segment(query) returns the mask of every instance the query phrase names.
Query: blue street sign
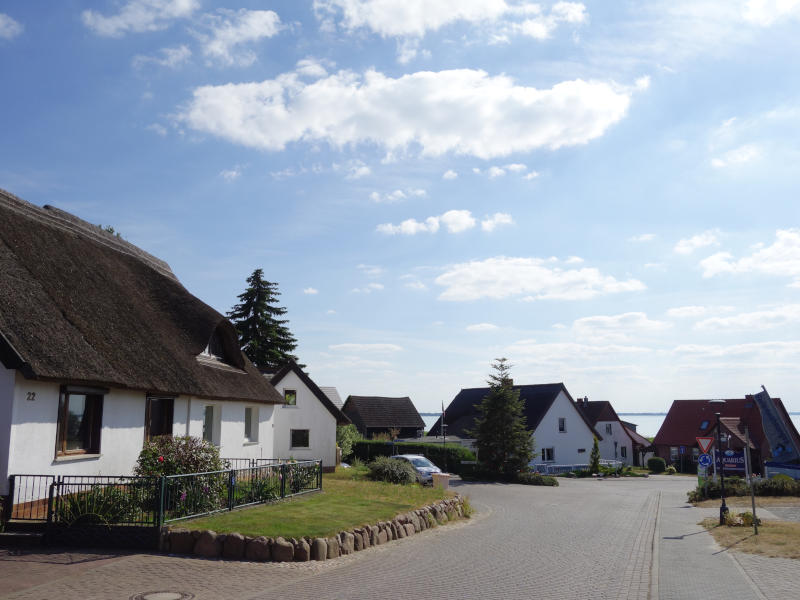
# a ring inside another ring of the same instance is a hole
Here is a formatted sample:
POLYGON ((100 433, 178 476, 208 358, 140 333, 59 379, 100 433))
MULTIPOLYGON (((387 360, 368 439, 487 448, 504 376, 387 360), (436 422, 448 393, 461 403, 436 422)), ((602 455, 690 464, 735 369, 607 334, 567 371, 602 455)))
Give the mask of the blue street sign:
POLYGON ((703 467, 709 467, 712 463, 712 459, 710 455, 706 453, 705 453, 698 455, 698 464, 703 467))
MULTIPOLYGON (((722 463, 725 471, 745 471, 745 462, 744 451, 734 451, 729 449, 722 452, 722 463)), ((719 471, 720 468, 720 456, 717 454, 716 461, 716 466, 719 471)))
POLYGON ((686 446, 680 446, 680 450, 679 448, 680 454, 685 454, 686 452, 686 446))

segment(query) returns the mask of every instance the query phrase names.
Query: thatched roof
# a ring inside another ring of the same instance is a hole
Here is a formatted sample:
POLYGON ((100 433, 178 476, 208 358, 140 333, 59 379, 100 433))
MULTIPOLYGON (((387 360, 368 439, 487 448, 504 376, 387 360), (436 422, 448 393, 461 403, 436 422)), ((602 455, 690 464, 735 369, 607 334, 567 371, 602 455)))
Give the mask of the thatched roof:
POLYGON ((28 378, 78 384, 128 388, 169 395, 185 394, 210 399, 234 399, 277 404, 283 400, 240 351, 235 331, 226 318, 188 292, 179 282, 166 263, 119 238, 52 206, 37 207, 0 189, 0 361, 8 368, 18 369, 28 378), (215 333, 224 353, 224 363, 200 356, 215 333))

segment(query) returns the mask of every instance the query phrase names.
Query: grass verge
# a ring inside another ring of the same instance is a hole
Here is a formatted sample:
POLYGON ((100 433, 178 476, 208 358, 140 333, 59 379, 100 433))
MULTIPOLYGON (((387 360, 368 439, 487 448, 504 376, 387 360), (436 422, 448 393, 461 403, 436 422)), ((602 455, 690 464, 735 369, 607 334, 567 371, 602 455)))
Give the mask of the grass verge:
MULTIPOLYGON (((763 507, 767 508, 771 506, 784 507, 795 507, 800 506, 800 497, 780 496, 755 496, 756 508, 763 507)), ((744 510, 751 510, 751 496, 733 496, 731 497, 726 497, 726 506, 740 508, 744 510)), ((698 507, 718 507, 722 502, 719 498, 700 501, 694 505, 698 507)))
POLYGON ((400 513, 427 505, 455 494, 438 488, 424 487, 417 484, 409 485, 398 485, 366 480, 366 468, 337 469, 336 473, 323 474, 323 492, 287 500, 283 502, 242 509, 178 523, 175 527, 187 527, 191 529, 208 529, 221 533, 238 532, 247 536, 287 537, 327 537, 347 529, 390 519, 400 513))
POLYGON ((752 527, 736 527, 720 526, 717 518, 709 518, 703 520, 700 524, 710 531, 716 542, 728 550, 732 550, 771 557, 800 559, 800 523, 781 521, 762 521, 758 528, 759 534, 755 535, 752 527))

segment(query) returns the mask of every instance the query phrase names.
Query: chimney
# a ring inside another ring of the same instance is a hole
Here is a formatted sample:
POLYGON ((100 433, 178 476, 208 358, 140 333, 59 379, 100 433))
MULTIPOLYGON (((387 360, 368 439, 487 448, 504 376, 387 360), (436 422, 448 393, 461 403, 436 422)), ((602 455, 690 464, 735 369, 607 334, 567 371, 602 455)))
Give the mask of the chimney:
POLYGON ((583 400, 584 405, 585 407, 588 406, 588 396, 585 396, 583 400))

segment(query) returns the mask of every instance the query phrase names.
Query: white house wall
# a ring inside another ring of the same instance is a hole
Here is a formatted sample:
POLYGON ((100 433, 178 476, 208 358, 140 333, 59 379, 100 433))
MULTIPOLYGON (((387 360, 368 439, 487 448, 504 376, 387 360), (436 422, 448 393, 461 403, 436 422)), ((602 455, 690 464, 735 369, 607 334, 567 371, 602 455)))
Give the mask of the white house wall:
MULTIPOLYGON (((8 468, 0 483, 0 493, 7 493, 7 476, 13 474, 72 475, 131 475, 144 442, 145 404, 146 395, 143 391, 112 389, 104 396, 99 454, 56 457, 57 422, 60 384, 28 380, 17 372, 11 385, 7 370, 0 373, 0 443, 7 436, 9 442, 0 444, 0 476, 8 468), (3 423, 10 423, 9 433, 5 435, 3 423), (8 403, 9 387, 12 401, 8 403)), ((173 434, 202 437, 204 405, 213 403, 221 413, 217 431, 221 456, 228 458, 273 458, 273 405, 226 401, 216 402, 182 396, 175 399, 173 419, 173 434), (246 443, 244 436, 244 411, 247 406, 258 406, 259 434, 257 443, 246 443)))
POLYGON ((11 424, 9 474, 88 475, 130 475, 143 444, 145 403, 143 393, 127 390, 112 389, 104 396, 100 450, 100 454, 63 457, 55 457, 60 384, 27 380, 17 372, 15 383, 13 417, 11 424), (28 400, 30 392, 36 395, 33 400, 28 400))
POLYGON ((295 373, 291 371, 274 386, 283 397, 285 389, 296 390, 296 406, 279 405, 275 407, 274 427, 275 435, 275 458, 293 458, 298 460, 311 459, 321 459, 325 467, 335 466, 336 462, 336 420, 315 395, 305 385, 295 373), (291 429, 309 429, 309 449, 291 448, 291 429))
POLYGON ((213 405, 216 412, 214 438, 220 449, 220 455, 224 458, 274 458, 273 416, 275 411, 275 405, 230 401, 215 401, 199 398, 189 398, 182 396, 175 400, 173 423, 173 435, 187 435, 202 438, 205 409, 206 405, 213 405), (248 406, 258 410, 258 442, 248 442, 245 437, 245 410, 248 406))
POLYGON ((531 464, 588 464, 593 442, 593 433, 579 414, 571 401, 565 393, 561 391, 543 418, 533 434, 534 440, 534 456, 531 464), (549 447, 554 448, 554 461, 542 461, 541 450, 549 447), (566 432, 559 432, 559 418, 566 418, 566 432))
POLYGON ((598 421, 595 427, 598 432, 603 438, 598 443, 601 459, 606 460, 617 460, 622 462, 626 465, 633 465, 632 446, 632 442, 630 437, 624 432, 622 424, 618 421, 598 421), (626 457, 622 456, 622 447, 626 447, 626 457), (607 426, 611 426, 611 434, 607 434, 607 426))
POLYGON ((6 369, 0 364, 0 496, 4 495, 8 493, 8 476, 9 454, 14 398, 14 393, 15 371, 6 369))

